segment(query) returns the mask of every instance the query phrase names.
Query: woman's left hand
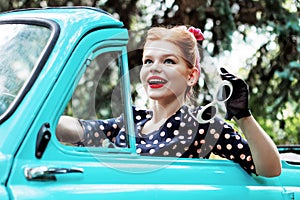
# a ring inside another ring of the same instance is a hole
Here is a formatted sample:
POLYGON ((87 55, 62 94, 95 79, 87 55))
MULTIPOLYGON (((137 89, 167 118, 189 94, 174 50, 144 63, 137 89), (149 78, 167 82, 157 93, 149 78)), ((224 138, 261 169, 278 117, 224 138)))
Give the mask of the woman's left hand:
POLYGON ((245 82, 245 81, 228 72, 225 68, 220 68, 221 73, 220 75, 222 79, 231 82, 233 89, 232 93, 228 100, 225 103, 227 111, 225 119, 226 117, 227 121, 232 119, 232 117, 236 117, 238 119, 252 115, 251 114, 251 113, 248 106, 249 93, 248 86, 245 82))

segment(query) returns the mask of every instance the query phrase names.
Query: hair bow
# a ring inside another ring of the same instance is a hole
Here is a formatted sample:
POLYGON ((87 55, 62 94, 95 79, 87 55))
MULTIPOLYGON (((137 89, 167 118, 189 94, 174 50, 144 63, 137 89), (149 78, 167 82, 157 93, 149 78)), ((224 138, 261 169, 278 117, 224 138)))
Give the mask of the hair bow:
POLYGON ((188 30, 190 32, 194 35, 197 41, 201 41, 205 39, 204 38, 202 31, 198 28, 193 27, 189 27, 188 30))

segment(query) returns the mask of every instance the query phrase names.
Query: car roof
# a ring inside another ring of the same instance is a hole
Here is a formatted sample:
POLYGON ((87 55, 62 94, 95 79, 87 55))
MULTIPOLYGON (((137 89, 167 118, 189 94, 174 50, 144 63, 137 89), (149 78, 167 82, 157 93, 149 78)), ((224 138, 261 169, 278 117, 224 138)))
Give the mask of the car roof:
POLYGON ((41 8, 23 9, 15 10, 7 12, 0 14, 0 20, 4 20, 9 19, 11 20, 15 18, 21 18, 25 19, 29 18, 42 19, 50 19, 60 24, 61 28, 63 27, 67 28, 69 26, 73 26, 77 24, 78 28, 83 28, 86 23, 91 29, 91 26, 98 27, 122 27, 124 26, 122 22, 115 18, 110 14, 103 10, 98 8, 88 7, 80 7, 73 6, 71 7, 53 7, 41 8))

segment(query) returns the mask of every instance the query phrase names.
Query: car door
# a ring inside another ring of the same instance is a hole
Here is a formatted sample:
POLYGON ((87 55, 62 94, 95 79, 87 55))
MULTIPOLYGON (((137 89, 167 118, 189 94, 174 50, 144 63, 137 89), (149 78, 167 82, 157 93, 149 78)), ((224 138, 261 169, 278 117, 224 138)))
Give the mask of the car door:
POLYGON ((10 196, 14 199, 132 199, 142 198, 147 199, 198 199, 206 198, 213 199, 227 198, 234 199, 284 199, 283 190, 277 178, 270 179, 252 176, 248 174, 235 163, 225 160, 212 160, 165 157, 157 157, 141 156, 135 152, 134 128, 131 103, 130 80, 129 75, 138 76, 128 71, 126 51, 127 31, 118 29, 105 29, 89 33, 75 49, 64 69, 59 75, 56 82, 44 103, 16 155, 7 185, 10 196), (70 115, 77 118, 104 118, 124 116, 127 144, 122 148, 111 148, 110 143, 101 147, 83 147, 79 145, 60 143, 56 137, 56 126, 61 115, 70 115), (98 38, 108 38, 103 40, 98 38))

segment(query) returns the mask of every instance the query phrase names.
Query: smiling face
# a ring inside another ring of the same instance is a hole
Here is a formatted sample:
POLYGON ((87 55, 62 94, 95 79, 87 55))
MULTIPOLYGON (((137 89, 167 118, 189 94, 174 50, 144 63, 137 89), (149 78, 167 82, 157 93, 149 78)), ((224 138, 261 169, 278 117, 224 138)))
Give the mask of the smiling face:
POLYGON ((180 50, 176 45, 168 41, 164 40, 147 41, 144 47, 143 58, 143 65, 140 74, 140 78, 143 85, 147 94, 151 99, 166 103, 176 100, 182 102, 183 102, 185 98, 185 94, 188 86, 192 86, 195 82, 194 77, 194 69, 188 67, 186 62, 183 58, 182 52, 180 50))

